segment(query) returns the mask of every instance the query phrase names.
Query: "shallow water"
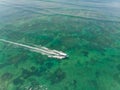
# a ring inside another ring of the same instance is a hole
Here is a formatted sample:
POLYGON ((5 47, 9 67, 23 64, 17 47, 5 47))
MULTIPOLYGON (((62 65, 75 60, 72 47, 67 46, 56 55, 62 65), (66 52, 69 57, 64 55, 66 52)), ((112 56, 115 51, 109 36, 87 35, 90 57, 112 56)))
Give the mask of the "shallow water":
POLYGON ((0 41, 0 90, 119 90, 120 88, 120 27, 120 0, 100 0, 102 1, 94 0, 28 0, 22 0, 18 1, 14 0, 0 0, 0 39, 3 39, 27 45, 40 47, 40 45, 48 48, 57 50, 62 51, 68 54, 70 57, 62 60, 48 57, 35 52, 32 52, 21 47, 6 43, 0 41))

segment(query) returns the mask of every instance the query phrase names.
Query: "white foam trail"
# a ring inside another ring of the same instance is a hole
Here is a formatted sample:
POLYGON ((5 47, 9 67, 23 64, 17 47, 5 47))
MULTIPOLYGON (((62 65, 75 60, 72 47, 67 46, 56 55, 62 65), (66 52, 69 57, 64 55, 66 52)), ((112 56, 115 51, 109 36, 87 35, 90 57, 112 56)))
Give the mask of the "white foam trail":
POLYGON ((34 52, 41 53, 43 55, 47 55, 49 57, 53 58, 62 59, 67 57, 67 54, 64 53, 60 51, 55 50, 51 50, 45 47, 41 46, 38 48, 39 47, 35 47, 23 44, 10 41, 4 39, 0 39, 0 41, 12 44, 22 47, 34 52))

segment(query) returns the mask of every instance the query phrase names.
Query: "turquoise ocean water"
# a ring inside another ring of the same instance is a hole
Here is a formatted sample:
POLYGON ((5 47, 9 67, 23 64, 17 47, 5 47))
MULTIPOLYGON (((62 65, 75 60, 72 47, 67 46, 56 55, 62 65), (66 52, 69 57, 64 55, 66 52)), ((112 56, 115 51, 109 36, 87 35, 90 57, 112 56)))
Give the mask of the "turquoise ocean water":
POLYGON ((120 0, 100 0, 102 1, 96 0, 18 0, 20 1, 12 0, 0 0, 0 39, 4 39, 6 40, 24 44, 37 47, 43 46, 52 49, 65 52, 69 57, 65 59, 61 60, 53 58, 50 58, 45 55, 28 50, 21 47, 0 41, 0 90, 120 90, 120 0))

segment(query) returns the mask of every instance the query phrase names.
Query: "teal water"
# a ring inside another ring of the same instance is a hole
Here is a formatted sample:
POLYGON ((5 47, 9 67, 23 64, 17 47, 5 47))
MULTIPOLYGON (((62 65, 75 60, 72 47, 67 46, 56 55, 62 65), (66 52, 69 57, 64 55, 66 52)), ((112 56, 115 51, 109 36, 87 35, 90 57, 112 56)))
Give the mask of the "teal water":
POLYGON ((18 1, 14 0, 0 0, 0 39, 9 40, 15 42, 34 46, 35 45, 39 46, 41 45, 53 49, 65 52, 70 56, 68 58, 61 60, 53 58, 48 57, 35 52, 32 52, 21 47, 6 43, 0 41, 0 90, 119 90, 120 88, 120 27, 120 0, 100 0, 102 1, 94 0, 28 0, 22 0, 18 1))

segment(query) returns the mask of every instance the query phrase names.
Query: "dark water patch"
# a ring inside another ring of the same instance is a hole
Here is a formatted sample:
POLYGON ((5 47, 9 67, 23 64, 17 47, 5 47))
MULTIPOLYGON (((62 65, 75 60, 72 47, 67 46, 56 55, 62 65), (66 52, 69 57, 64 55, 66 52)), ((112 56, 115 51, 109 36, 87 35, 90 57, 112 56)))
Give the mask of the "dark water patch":
POLYGON ((45 67, 40 67, 40 69, 39 69, 34 72, 33 72, 35 76, 39 76, 38 77, 42 76, 45 71, 46 73, 47 68, 45 67))
POLYGON ((119 63, 116 67, 120 72, 120 65, 119 63))
POLYGON ((45 67, 46 69, 50 69, 55 65, 59 65, 61 61, 62 60, 58 60, 54 58, 49 58, 45 56, 40 56, 39 54, 38 59, 36 56, 35 59, 35 63, 39 65, 41 65, 41 67, 45 67))
POLYGON ((73 80, 72 83, 75 89, 77 86, 77 80, 73 80))
POLYGON ((36 69, 36 67, 34 66, 32 66, 30 67, 31 71, 35 71, 36 69))
POLYGON ((95 73, 95 77, 98 78, 101 76, 101 72, 100 71, 96 71, 95 73))
POLYGON ((36 60, 35 63, 41 65, 46 61, 43 59, 34 59, 36 60))
POLYGON ((13 74, 8 72, 7 72, 2 75, 1 76, 1 80, 4 81, 9 80, 13 78, 13 74))
POLYGON ((66 74, 61 68, 57 68, 59 69, 55 70, 55 72, 50 75, 49 79, 51 84, 54 84, 52 85, 59 83, 64 79, 65 79, 66 75, 66 74))
POLYGON ((23 67, 21 75, 19 76, 25 79, 27 79, 31 77, 31 76, 35 76, 40 77, 43 75, 44 75, 45 71, 46 73, 47 68, 43 66, 39 67, 31 66, 30 69, 31 70, 25 69, 23 67))
POLYGON ((89 53, 88 51, 82 51, 83 55, 87 57, 88 57, 89 53))
MULTIPOLYGON (((0 64, 0 68, 3 68, 8 66, 13 65, 17 68, 21 62, 22 63, 26 61, 24 60, 27 60, 28 56, 24 53, 26 52, 15 55, 11 55, 7 54, 9 55, 5 54, 6 58, 5 57, 5 62, 0 64)), ((6 48, 5 51, 7 49, 9 52, 9 49, 6 48)), ((16 50, 19 51, 20 50, 21 52, 21 49, 16 50)))
POLYGON ((54 63, 50 62, 48 62, 45 64, 48 69, 51 69, 49 68, 53 67, 54 63))
POLYGON ((49 58, 43 55, 37 54, 38 53, 34 54, 36 53, 32 54, 32 56, 30 56, 32 60, 36 60, 34 62, 39 65, 43 65, 44 63, 44 62, 49 58))
POLYGON ((16 78, 13 80, 13 84, 16 85, 22 85, 24 82, 24 80, 20 78, 16 78))
POLYGON ((9 59, 7 63, 11 65, 13 64, 15 67, 18 67, 20 63, 26 62, 24 61, 27 60, 28 56, 24 53, 20 54, 19 54, 12 57, 10 57, 10 61, 9 59))
POLYGON ((42 74, 42 73, 46 71, 46 68, 42 67, 35 67, 33 68, 32 66, 31 71, 31 77, 32 75, 40 77, 42 74))
POLYGON ((29 78, 32 74, 32 72, 31 71, 26 69, 22 69, 21 77, 25 79, 29 78))

